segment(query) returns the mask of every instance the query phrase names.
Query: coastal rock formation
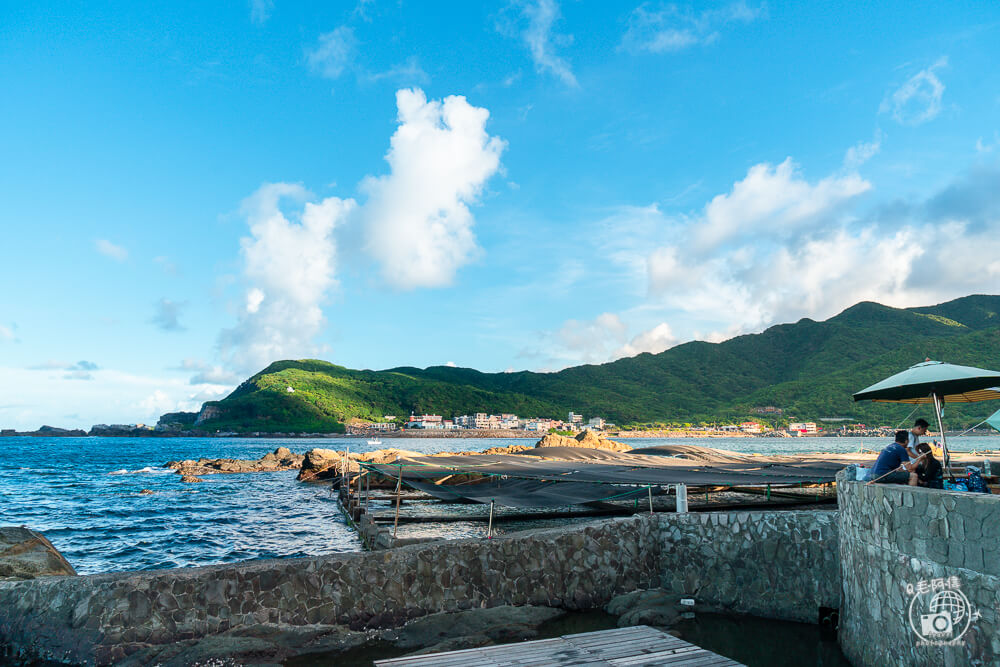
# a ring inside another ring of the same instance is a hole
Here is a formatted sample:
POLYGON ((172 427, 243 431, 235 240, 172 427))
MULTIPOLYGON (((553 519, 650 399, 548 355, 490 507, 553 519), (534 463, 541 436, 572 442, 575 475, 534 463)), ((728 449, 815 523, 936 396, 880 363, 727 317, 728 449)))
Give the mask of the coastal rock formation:
POLYGON ((583 431, 574 438, 553 434, 546 435, 536 443, 535 448, 550 447, 579 447, 609 450, 619 452, 626 452, 632 450, 632 447, 626 444, 600 437, 588 429, 583 431))
MULTIPOLYGON (((345 452, 325 449, 318 448, 306 451, 297 480, 311 482, 330 480, 342 474, 345 452)), ((347 457, 348 461, 347 468, 349 473, 359 473, 361 470, 359 462, 364 462, 380 464, 392 463, 400 457, 409 455, 418 456, 420 453, 399 449, 389 448, 360 453, 349 453, 347 457)))
POLYGON ((194 476, 224 473, 272 472, 297 469, 301 467, 304 460, 304 456, 292 453, 288 448, 280 447, 273 452, 267 454, 257 460, 229 459, 206 459, 175 461, 168 462, 164 467, 176 470, 181 476, 194 476))
POLYGON ((413 654, 420 654, 477 647, 497 643, 509 643, 538 637, 538 625, 565 615, 564 610, 540 606, 517 606, 505 605, 491 608, 471 609, 453 613, 436 613, 413 620, 402 627, 384 634, 383 638, 394 642, 396 646, 406 649, 421 648, 413 654))
POLYGON ((75 570, 45 537, 38 533, 23 527, 0 527, 0 579, 32 579, 43 576, 76 575, 75 570))
POLYGON ((616 597, 605 606, 605 611, 612 615, 619 617, 618 627, 628 627, 636 625, 647 625, 659 627, 670 627, 677 621, 684 607, 679 605, 679 595, 660 588, 636 591, 616 597))
POLYGON ((182 483, 200 483, 204 481, 200 478, 196 476, 192 475, 182 475, 181 480, 182 483))

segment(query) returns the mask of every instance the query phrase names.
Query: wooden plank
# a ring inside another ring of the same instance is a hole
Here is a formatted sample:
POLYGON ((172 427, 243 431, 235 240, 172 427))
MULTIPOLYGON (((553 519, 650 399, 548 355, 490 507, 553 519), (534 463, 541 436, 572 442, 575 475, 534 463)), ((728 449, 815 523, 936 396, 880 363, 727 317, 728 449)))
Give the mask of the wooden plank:
POLYGON ((582 633, 549 639, 376 661, 376 667, 562 667, 570 665, 593 667, 656 665, 666 665, 670 667, 744 667, 733 661, 701 648, 659 630, 646 626, 636 626, 627 628, 582 633))

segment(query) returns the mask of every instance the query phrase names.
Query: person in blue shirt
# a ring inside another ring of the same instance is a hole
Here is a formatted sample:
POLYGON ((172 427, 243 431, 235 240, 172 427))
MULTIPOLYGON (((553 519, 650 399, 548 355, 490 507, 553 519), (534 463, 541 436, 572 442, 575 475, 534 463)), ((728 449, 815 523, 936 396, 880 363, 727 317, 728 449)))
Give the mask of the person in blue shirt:
POLYGON ((877 480, 881 483, 909 484, 910 473, 916 468, 910 461, 910 455, 908 447, 910 432, 904 430, 896 431, 894 442, 885 447, 878 457, 872 470, 871 477, 873 481, 877 480))

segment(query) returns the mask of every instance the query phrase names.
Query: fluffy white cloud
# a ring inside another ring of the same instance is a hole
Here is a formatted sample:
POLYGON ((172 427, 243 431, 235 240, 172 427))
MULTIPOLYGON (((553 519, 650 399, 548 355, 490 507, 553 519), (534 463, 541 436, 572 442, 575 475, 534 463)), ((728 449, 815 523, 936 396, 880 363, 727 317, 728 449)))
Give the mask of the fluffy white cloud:
POLYGON ((100 239, 95 242, 95 246, 98 252, 110 258, 120 262, 125 261, 128 257, 128 251, 123 247, 115 244, 105 239, 100 239))
POLYGON ((353 59, 357 42, 352 29, 348 26, 341 26, 331 31, 320 35, 318 42, 312 49, 308 50, 306 56, 309 66, 321 76, 332 79, 338 78, 353 59))
POLYGON ((657 354, 676 345, 680 342, 673 332, 669 324, 663 322, 646 331, 640 333, 614 353, 614 358, 633 356, 642 353, 647 353, 657 354))
POLYGON ((16 338, 12 327, 9 327, 4 325, 0 325, 0 341, 12 341, 16 338))
POLYGON ((937 70, 944 68, 948 63, 947 57, 943 57, 930 66, 914 75, 883 100, 880 109, 881 113, 890 113, 895 120, 901 124, 914 126, 922 124, 934 118, 941 112, 942 96, 946 88, 936 74, 937 70))
POLYGON ((419 88, 397 91, 399 125, 391 140, 391 147, 385 158, 392 169, 386 176, 366 178, 360 187, 369 197, 363 208, 366 251, 380 263, 383 277, 392 286, 403 289, 448 285, 458 268, 470 261, 478 249, 472 229, 475 220, 468 206, 476 201, 488 179, 500 169, 500 156, 506 145, 500 138, 489 136, 485 128, 489 113, 486 109, 472 106, 460 95, 429 101, 419 88))
POLYGON ((548 352, 532 355, 537 356, 549 355, 548 363, 555 366, 580 363, 602 363, 647 352, 656 354, 676 345, 679 341, 674 335, 669 324, 663 322, 630 338, 628 334, 628 328, 619 315, 612 313, 604 313, 590 321, 567 320, 552 338, 548 352))
POLYGON ((721 30, 730 24, 752 22, 763 14, 763 7, 750 7, 744 2, 737 2, 724 7, 709 9, 697 12, 674 5, 663 6, 652 10, 648 4, 643 4, 635 8, 629 16, 627 30, 622 39, 621 48, 634 52, 644 51, 654 53, 676 52, 700 44, 710 44, 719 38, 721 30))
POLYGON ((76 377, 66 371, 68 367, 93 364, 79 361, 79 364, 60 364, 58 368, 0 368, 0 372, 6 381, 0 388, 0 426, 22 430, 33 430, 44 424, 72 428, 87 428, 96 423, 154 423, 162 413, 179 410, 196 411, 204 400, 219 399, 231 390, 230 386, 207 384, 193 386, 185 379, 142 375, 110 369, 92 369, 92 378, 82 392, 76 377))
POLYGON ((744 179, 735 183, 731 192, 715 196, 705 208, 703 217, 695 226, 694 240, 700 248, 713 247, 726 241, 754 236, 787 236, 798 229, 815 224, 822 216, 835 211, 839 206, 871 188, 871 184, 853 172, 842 175, 833 175, 811 184, 800 176, 792 159, 788 159, 776 166, 763 163, 751 167, 744 179))
MULTIPOLYGON (((650 298, 657 306, 675 312, 675 318, 716 323, 728 336, 807 316, 822 320, 859 301, 870 300, 898 307, 935 303, 974 292, 993 292, 1000 270, 1000 200, 988 183, 997 183, 1000 171, 976 172, 920 205, 909 205, 893 220, 882 214, 860 219, 846 213, 837 215, 837 202, 868 188, 862 180, 833 186, 831 177, 814 185, 800 184, 781 193, 781 207, 753 205, 759 197, 769 201, 774 197, 771 179, 748 178, 736 184, 731 194, 716 196, 690 234, 698 235, 718 202, 732 217, 773 220, 780 230, 791 210, 797 234, 791 236, 760 233, 742 243, 700 247, 683 234, 648 254, 647 264, 650 298), (760 208, 770 212, 761 219, 760 208)), ((740 225, 721 225, 725 231, 740 225)))
POLYGON ((266 184, 243 202, 242 210, 252 234, 241 241, 247 287, 245 302, 236 327, 223 332, 220 338, 220 349, 230 368, 247 371, 259 369, 274 360, 313 354, 318 351, 312 339, 320 330, 324 320, 321 308, 329 289, 335 285, 335 243, 332 235, 334 228, 350 214, 355 205, 353 201, 332 197, 314 203, 309 201, 309 193, 299 185, 283 183, 266 184), (290 219, 279 205, 289 199, 295 210, 290 219))
POLYGON ((516 18, 509 18, 500 27, 503 32, 518 37, 528 49, 537 71, 554 75, 566 85, 575 88, 579 85, 568 62, 556 53, 557 45, 570 43, 573 36, 556 33, 553 27, 560 18, 560 9, 556 0, 522 0, 509 3, 508 12, 516 13, 516 18))

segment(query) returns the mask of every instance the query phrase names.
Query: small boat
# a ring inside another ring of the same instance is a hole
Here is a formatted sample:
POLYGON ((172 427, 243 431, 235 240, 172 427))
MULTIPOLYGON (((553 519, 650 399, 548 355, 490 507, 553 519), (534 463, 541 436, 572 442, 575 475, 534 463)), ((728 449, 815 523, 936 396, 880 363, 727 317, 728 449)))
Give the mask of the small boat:
POLYGON ((371 446, 378 446, 382 445, 382 441, 376 437, 377 438, 372 438, 367 440, 367 444, 371 446))

